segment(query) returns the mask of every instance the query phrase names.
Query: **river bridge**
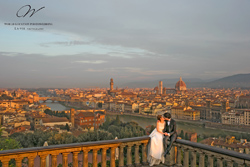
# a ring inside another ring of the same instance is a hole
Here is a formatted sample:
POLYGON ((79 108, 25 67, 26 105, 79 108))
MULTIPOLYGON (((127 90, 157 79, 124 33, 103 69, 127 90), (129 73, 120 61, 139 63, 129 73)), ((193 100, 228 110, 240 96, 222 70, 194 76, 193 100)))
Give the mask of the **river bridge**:
MULTIPOLYGON (((101 166, 106 167, 108 158, 110 161, 110 167, 118 166, 121 167, 129 166, 127 167, 136 166, 148 166, 147 159, 147 146, 150 140, 148 136, 138 137, 114 140, 78 143, 58 145, 43 147, 30 148, 10 150, 0 151, 0 159, 3 167, 8 167, 10 159, 15 159, 16 167, 22 167, 22 161, 24 158, 28 159, 28 167, 46 167, 46 157, 51 156, 51 167, 57 167, 58 163, 58 156, 62 154, 62 161, 61 163, 63 167, 68 167, 68 163, 72 163, 74 167, 88 167, 89 163, 88 159, 89 153, 92 153, 92 167, 98 167, 98 162, 97 158, 99 152, 101 155, 101 166), (119 147, 119 156, 118 160, 115 159, 116 155, 115 151, 119 147), (40 159, 38 164, 33 163, 36 156, 40 159), (79 163, 78 155, 81 153, 83 161, 79 163), (69 162, 69 154, 73 157, 71 162, 69 162)), ((241 153, 223 148, 210 146, 198 143, 196 143, 180 139, 177 139, 172 148, 169 155, 167 155, 165 163, 158 166, 195 167, 197 166, 202 167, 215 167, 213 166, 222 167, 226 165, 228 167, 234 167, 235 165, 239 167, 250 167, 250 154, 241 153)), ((244 152, 248 153, 249 149, 244 152)))
POLYGON ((60 97, 39 97, 39 101, 43 101, 45 103, 47 100, 51 100, 53 102, 57 101, 57 102, 61 101, 65 101, 66 100, 60 97))

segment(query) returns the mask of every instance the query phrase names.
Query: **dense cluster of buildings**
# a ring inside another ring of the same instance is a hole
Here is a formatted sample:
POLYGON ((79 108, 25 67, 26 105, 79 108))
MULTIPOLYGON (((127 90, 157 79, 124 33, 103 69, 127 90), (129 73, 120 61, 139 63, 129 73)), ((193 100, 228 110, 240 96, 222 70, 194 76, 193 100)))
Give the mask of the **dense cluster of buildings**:
POLYGON ((44 131, 56 131, 60 133, 65 132, 72 133, 76 132, 77 133, 82 132, 88 130, 92 130, 97 128, 105 122, 105 116, 106 112, 103 110, 76 110, 72 109, 69 111, 63 111, 64 113, 68 113, 68 117, 59 117, 54 115, 50 115, 45 113, 46 109, 51 109, 42 103, 39 103, 39 95, 35 92, 30 92, 23 90, 18 89, 17 91, 13 90, 10 91, 6 90, 1 90, 0 93, 1 100, 0 103, 0 128, 2 128, 2 136, 6 137, 14 133, 21 132, 25 133, 32 132, 37 129, 44 131), (71 130, 68 132, 66 127, 71 130))
POLYGON ((120 113, 120 114, 127 113, 141 115, 157 115, 166 112, 171 112, 173 118, 183 120, 203 121, 210 122, 219 123, 227 125, 239 125, 250 126, 250 90, 228 89, 192 88, 188 89, 185 83, 180 76, 180 80, 176 83, 174 88, 169 88, 163 87, 163 82, 159 80, 159 85, 153 88, 140 88, 130 89, 118 88, 114 89, 114 80, 110 78, 110 88, 80 89, 81 88, 67 89, 49 89, 44 92, 51 97, 39 97, 40 91, 30 92, 26 90, 0 90, 0 123, 10 135, 16 131, 22 131, 38 129, 46 130, 47 129, 60 129, 60 126, 68 126, 72 129, 84 130, 98 128, 105 120, 106 111, 120 113), (48 107, 39 102, 48 100, 59 101, 69 106, 84 108, 84 110, 76 110, 64 111, 69 117, 58 117, 43 113, 48 107))
POLYGON ((196 89, 187 89, 185 82, 184 82, 180 76, 180 80, 176 83, 175 88, 169 88, 163 87, 163 82, 159 80, 159 85, 154 88, 118 89, 119 88, 114 89, 114 79, 110 79, 110 89, 74 89, 60 90, 56 89, 51 91, 57 96, 66 99, 70 99, 65 103, 77 103, 81 105, 96 108, 100 108, 109 111, 124 113, 135 113, 149 115, 156 115, 167 111, 171 112, 173 117, 177 119, 193 120, 200 121, 198 120, 229 124, 240 124, 249 125, 249 120, 247 116, 250 109, 250 94, 249 90, 231 89, 212 89, 208 88, 196 89))
POLYGON ((185 83, 180 76, 180 80, 176 83, 174 88, 169 88, 163 87, 163 82, 159 80, 159 85, 153 88, 117 89, 119 88, 114 89, 114 79, 110 79, 110 89, 102 89, 98 88, 94 89, 68 89, 64 90, 60 89, 48 90, 57 96, 69 100, 65 100, 66 103, 77 104, 93 108, 97 108, 113 112, 126 113, 132 113, 144 115, 157 115, 167 111, 172 113, 173 118, 186 120, 205 121, 226 124, 233 124, 250 125, 248 114, 250 110, 250 90, 232 89, 226 89, 194 88, 187 89, 186 83, 185 83))
POLYGON ((200 142, 203 144, 209 145, 212 146, 219 147, 224 149, 233 150, 237 152, 249 154, 250 144, 246 139, 244 139, 236 140, 234 136, 227 136, 226 138, 222 138, 222 137, 217 138, 211 137, 206 139, 200 142))

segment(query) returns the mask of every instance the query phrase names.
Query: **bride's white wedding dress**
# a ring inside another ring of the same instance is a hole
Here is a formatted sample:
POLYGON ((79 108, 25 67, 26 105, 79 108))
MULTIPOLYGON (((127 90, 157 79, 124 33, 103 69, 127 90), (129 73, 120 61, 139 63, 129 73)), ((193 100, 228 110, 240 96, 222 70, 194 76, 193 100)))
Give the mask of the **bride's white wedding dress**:
MULTIPOLYGON (((160 164, 160 162, 164 163, 165 159, 163 155, 164 151, 163 140, 164 135, 158 132, 156 128, 155 128, 149 136, 151 139, 148 146, 148 155, 147 159, 149 163, 150 166, 156 165, 160 164)), ((164 123, 159 123, 159 130, 162 132, 165 126, 165 120, 164 123)))

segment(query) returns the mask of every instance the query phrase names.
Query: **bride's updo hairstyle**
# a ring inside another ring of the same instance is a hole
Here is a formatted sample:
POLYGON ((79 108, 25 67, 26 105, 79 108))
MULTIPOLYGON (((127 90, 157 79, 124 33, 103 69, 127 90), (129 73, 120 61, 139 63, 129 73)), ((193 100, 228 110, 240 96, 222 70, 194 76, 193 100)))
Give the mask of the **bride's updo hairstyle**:
POLYGON ((157 118, 157 120, 161 121, 160 120, 162 117, 162 115, 158 115, 157 118))

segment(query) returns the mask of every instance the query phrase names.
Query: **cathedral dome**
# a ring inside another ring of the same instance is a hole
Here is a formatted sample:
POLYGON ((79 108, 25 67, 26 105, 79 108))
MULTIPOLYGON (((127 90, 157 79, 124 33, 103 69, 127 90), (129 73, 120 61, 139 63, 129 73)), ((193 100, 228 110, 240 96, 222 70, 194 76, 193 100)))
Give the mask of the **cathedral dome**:
POLYGON ((177 91, 187 90, 186 87, 186 85, 184 81, 182 81, 182 77, 180 77, 180 80, 176 83, 175 88, 177 91))

